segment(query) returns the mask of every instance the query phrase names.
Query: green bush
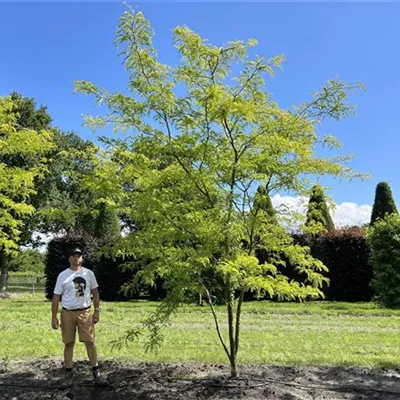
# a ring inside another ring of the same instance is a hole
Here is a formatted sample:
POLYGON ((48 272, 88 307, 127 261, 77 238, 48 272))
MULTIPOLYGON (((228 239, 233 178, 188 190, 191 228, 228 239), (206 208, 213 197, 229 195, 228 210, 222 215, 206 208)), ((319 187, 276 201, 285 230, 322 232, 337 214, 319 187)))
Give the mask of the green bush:
POLYGON ((369 262, 370 255, 370 251, 363 229, 356 227, 339 229, 328 231, 319 235, 313 242, 311 246, 311 252, 313 256, 323 262, 328 269, 326 276, 330 279, 330 284, 322 289, 327 300, 355 302, 360 301, 371 301, 373 293, 371 286, 371 282, 373 275, 372 268, 369 262))
MULTIPOLYGON (((364 301, 370 301, 372 297, 373 293, 371 285, 372 275, 372 267, 369 262, 370 252, 368 244, 363 229, 356 227, 339 229, 324 232, 312 238, 304 234, 292 234, 294 243, 309 247, 312 256, 320 260, 328 268, 328 272, 323 274, 330 280, 329 285, 325 285, 321 288, 326 300, 335 301, 347 301, 351 302, 364 301)), ((285 274, 289 279, 304 283, 306 276, 298 272, 285 257, 280 257, 285 261, 285 265, 278 267, 278 270, 285 274)), ((265 262, 272 256, 266 250, 257 251, 257 256, 260 262, 265 262)))
POLYGON ((384 218, 377 221, 369 231, 368 239, 372 252, 371 261, 374 275, 372 283, 375 293, 379 302, 385 307, 400 308, 400 216, 396 214, 388 215, 384 218))
POLYGON ((100 300, 109 301, 122 301, 132 299, 138 296, 138 292, 136 291, 125 292, 120 288, 133 278, 134 272, 130 269, 124 269, 122 264, 129 263, 129 260, 124 260, 121 258, 112 259, 110 256, 102 255, 99 260, 96 261, 94 271, 99 287, 100 300))
POLYGON ((25 249, 16 254, 11 257, 9 261, 9 267, 10 271, 27 271, 36 272, 40 274, 44 274, 45 262, 45 254, 41 253, 36 249, 25 249))

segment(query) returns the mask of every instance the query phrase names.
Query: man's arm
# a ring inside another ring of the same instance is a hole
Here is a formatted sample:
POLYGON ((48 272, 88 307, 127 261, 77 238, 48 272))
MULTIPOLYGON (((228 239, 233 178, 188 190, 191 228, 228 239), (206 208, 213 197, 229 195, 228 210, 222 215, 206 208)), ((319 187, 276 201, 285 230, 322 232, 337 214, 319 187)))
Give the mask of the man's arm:
POLYGON ((98 288, 97 287, 91 290, 93 297, 94 311, 93 318, 93 322, 94 324, 98 322, 99 320, 99 314, 100 300, 98 288))
POLYGON ((58 295, 54 294, 52 300, 52 324, 51 324, 53 329, 58 329, 59 327, 59 322, 57 317, 59 305, 60 297, 60 295, 58 295))

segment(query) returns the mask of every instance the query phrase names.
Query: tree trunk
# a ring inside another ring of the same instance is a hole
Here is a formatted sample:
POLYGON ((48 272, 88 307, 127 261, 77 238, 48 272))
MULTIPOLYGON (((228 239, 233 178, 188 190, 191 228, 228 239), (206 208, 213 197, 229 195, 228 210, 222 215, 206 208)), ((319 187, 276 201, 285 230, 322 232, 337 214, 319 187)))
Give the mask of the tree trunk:
POLYGON ((234 323, 234 319, 232 303, 228 303, 228 324, 229 342, 230 346, 229 347, 229 357, 231 368, 231 377, 233 378, 237 378, 236 357, 235 331, 234 323))
POLYGON ((8 280, 8 269, 9 269, 6 261, 6 257, 3 251, 0 251, 0 266, 1 270, 0 281, 0 296, 4 296, 6 295, 8 280))
POLYGON ((227 310, 228 316, 228 324, 229 346, 229 358, 231 369, 231 378, 237 378, 238 374, 237 372, 236 359, 236 352, 235 333, 234 316, 234 312, 233 295, 231 291, 230 285, 228 282, 226 289, 227 310))
POLYGON ((231 378, 237 378, 238 376, 237 366, 236 361, 236 354, 232 354, 234 355, 231 355, 230 360, 231 374, 231 378))

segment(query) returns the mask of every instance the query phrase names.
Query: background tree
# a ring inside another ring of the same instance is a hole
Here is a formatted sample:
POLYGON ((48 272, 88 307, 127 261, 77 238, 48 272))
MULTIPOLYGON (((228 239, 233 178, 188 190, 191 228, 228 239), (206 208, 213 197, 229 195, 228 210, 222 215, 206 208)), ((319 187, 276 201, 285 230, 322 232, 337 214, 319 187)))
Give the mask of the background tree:
POLYGON ((118 216, 116 210, 105 203, 101 202, 96 206, 95 221, 94 232, 94 236, 100 241, 106 243, 112 242, 116 240, 120 237, 121 233, 119 221, 118 216))
POLYGON ((18 116, 16 112, 17 104, 9 97, 0 97, 0 104, 0 264, 1 268, 0 285, 0 295, 6 292, 8 277, 8 258, 18 250, 22 231, 26 217, 33 214, 34 208, 30 203, 30 198, 35 192, 35 181, 46 172, 46 161, 44 157, 53 146, 51 132, 47 130, 36 131, 32 129, 21 128, 17 121, 18 116), (24 159, 29 160, 27 164, 21 165, 20 161, 24 159))
POLYGON ((308 204, 308 208, 306 216, 306 227, 313 229, 315 231, 322 231, 320 230, 330 231, 334 229, 335 227, 327 205, 323 189, 319 184, 313 186, 308 204))
POLYGON ((383 306, 396 308, 400 308, 400 256, 399 249, 400 227, 400 215, 391 213, 393 214, 387 214, 384 218, 376 220, 369 232, 368 239, 372 252, 371 262, 372 262, 374 277, 372 283, 373 288, 378 300, 383 306))
POLYGON ((267 217, 271 219, 271 221, 273 221, 278 222, 275 209, 274 208, 270 197, 265 186, 261 185, 257 188, 256 194, 255 192, 253 211, 256 212, 261 209, 265 212, 267 217))
POLYGON ((10 97, 14 104, 15 116, 15 124, 17 129, 31 129, 36 131, 47 130, 51 130, 51 124, 52 120, 50 116, 47 111, 47 107, 42 105, 37 107, 36 101, 32 98, 27 98, 16 92, 11 92, 10 97))
MULTIPOLYGON (((97 102, 108 107, 111 111, 103 117, 87 117, 87 123, 95 127, 113 123, 116 130, 136 130, 137 136, 113 142, 109 153, 99 163, 99 168, 86 184, 99 191, 138 223, 140 229, 126 236, 118 245, 116 251, 145 258, 149 263, 137 274, 144 282, 152 283, 158 275, 165 279, 168 296, 156 312, 145 321, 144 326, 149 329, 153 344, 159 344, 160 329, 188 292, 193 293, 203 290, 207 296, 213 284, 222 283, 227 315, 226 330, 220 324, 209 295, 209 303, 219 339, 231 365, 231 376, 236 377, 243 297, 246 290, 293 299, 303 299, 322 296, 320 288, 325 280, 320 273, 324 268, 321 262, 310 257, 307 249, 294 244, 288 232, 277 224, 272 224, 265 211, 251 213, 254 201, 253 183, 266 186, 272 191, 285 190, 303 194, 308 187, 307 175, 329 174, 346 178, 354 175, 350 169, 341 167, 346 158, 320 158, 312 152, 319 139, 314 127, 326 116, 340 119, 353 110, 346 102, 348 92, 358 87, 331 80, 309 102, 291 110, 281 109, 265 91, 263 75, 281 67, 283 55, 266 60, 260 57, 248 58, 248 51, 256 44, 255 40, 230 42, 222 47, 214 47, 185 26, 174 29, 174 41, 182 60, 180 65, 172 67, 161 64, 152 45, 153 32, 142 13, 127 12, 121 17, 116 40, 130 75, 128 86, 133 96, 116 92, 111 93, 88 82, 77 82, 77 90, 95 95, 97 102), (283 255, 300 271, 307 275, 306 286, 287 279, 276 267, 282 260, 260 264, 255 256, 255 248, 261 244, 267 249, 283 255), (237 70, 237 63, 242 63, 242 72, 233 77, 232 69, 237 70)), ((135 338, 142 328, 138 327, 127 333, 126 340, 135 338)), ((335 143, 330 136, 322 141, 335 143)))
MULTIPOLYGON (((20 228, 19 245, 38 247, 42 244, 40 232, 46 236, 83 228, 91 229, 93 234, 95 224, 94 222, 91 193, 80 185, 81 176, 88 173, 91 169, 90 160, 97 149, 91 142, 82 140, 78 135, 72 132, 65 133, 51 125, 52 120, 45 106, 37 106, 36 101, 14 92, 9 96, 13 103, 14 125, 16 130, 32 130, 36 132, 46 131, 52 133, 53 147, 46 152, 46 158, 41 160, 46 172, 36 176, 34 180, 34 192, 23 201, 33 207, 36 211, 26 218, 20 228)), ((10 168, 16 167, 27 170, 34 167, 38 161, 38 155, 19 151, 19 153, 3 155, 2 160, 10 168)), ((9 254, 2 262, 13 264, 13 255, 9 254)))
POLYGON ((43 274, 45 265, 45 254, 40 252, 36 249, 21 249, 15 256, 10 259, 9 263, 9 267, 10 271, 32 272, 39 274, 43 274))
MULTIPOLYGON (((52 120, 45 105, 37 106, 36 101, 32 98, 25 97, 14 91, 10 96, 15 105, 14 109, 16 117, 15 124, 18 129, 47 130, 52 132, 54 147, 47 155, 47 172, 35 180, 35 194, 28 199, 37 211, 26 220, 21 235, 21 244, 32 245, 40 245, 40 240, 35 241, 31 234, 38 232, 48 234, 62 233, 70 230, 86 228, 94 230, 94 223, 91 217, 93 201, 89 192, 81 187, 80 183, 81 176, 89 173, 91 169, 90 161, 93 153, 98 149, 89 141, 82 140, 75 132, 64 132, 52 126, 52 120)), ((34 162, 28 154, 11 157, 8 161, 8 165, 18 166, 22 168, 27 168, 34 162)))
POLYGON ((373 225, 378 219, 382 219, 388 214, 398 214, 397 208, 394 200, 392 194, 391 188, 387 182, 379 182, 376 187, 375 198, 372 211, 370 224, 373 225))

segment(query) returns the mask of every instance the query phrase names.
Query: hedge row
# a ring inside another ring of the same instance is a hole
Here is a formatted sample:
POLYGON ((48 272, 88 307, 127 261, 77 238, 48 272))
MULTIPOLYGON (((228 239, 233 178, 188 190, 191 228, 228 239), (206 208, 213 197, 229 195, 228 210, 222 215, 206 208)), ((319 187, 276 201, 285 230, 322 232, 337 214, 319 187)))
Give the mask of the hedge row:
POLYGON ((311 254, 316 258, 322 261, 329 269, 327 276, 330 280, 330 285, 323 290, 327 300, 356 302, 357 301, 371 301, 373 294, 373 290, 371 286, 371 281, 373 277, 373 269, 369 262, 371 253, 364 233, 358 228, 344 229, 331 231, 319 236, 311 246, 311 254))
MULTIPOLYGON (((355 227, 346 229, 339 229, 327 232, 311 240, 307 235, 292 235, 295 243, 309 247, 312 256, 320 260, 328 267, 329 271, 326 275, 330 279, 330 284, 322 288, 326 300, 355 302, 358 301, 371 301, 373 294, 371 283, 373 273, 372 268, 369 262, 370 255, 370 251, 364 232, 359 228, 355 227)), ((304 277, 299 275, 295 269, 288 262, 281 272, 292 279, 303 283, 304 277)), ((269 255, 264 251, 260 251, 257 255, 260 261, 265 262, 269 255)))
MULTIPOLYGON (((309 246, 312 255, 322 261, 329 269, 327 276, 330 280, 330 285, 323 288, 326 300, 358 302, 372 300, 373 292, 370 284, 373 275, 372 268, 368 262, 371 254, 364 234, 360 228, 332 230, 311 241, 306 235, 293 235, 296 243, 309 246)), ((131 280, 135 274, 135 268, 127 269, 123 266, 133 260, 112 259, 104 256, 96 260, 96 243, 87 235, 75 233, 52 240, 49 244, 45 271, 46 279, 46 298, 51 299, 58 274, 69 266, 68 261, 68 254, 73 247, 81 247, 84 252, 85 262, 84 266, 94 271, 98 280, 100 295, 103 300, 110 301, 122 301, 137 298, 144 295, 151 299, 157 300, 163 298, 165 294, 162 280, 158 281, 156 287, 137 286, 135 290, 125 292, 121 290, 122 285, 131 280)), ((291 265, 287 264, 282 272, 291 279, 302 281, 303 277, 299 276, 291 265)), ((257 255, 261 262, 265 261, 268 255, 260 251, 257 255)), ((252 294, 248 293, 245 298, 248 300, 252 298, 252 294)), ((141 267, 136 266, 136 270, 141 267)))

